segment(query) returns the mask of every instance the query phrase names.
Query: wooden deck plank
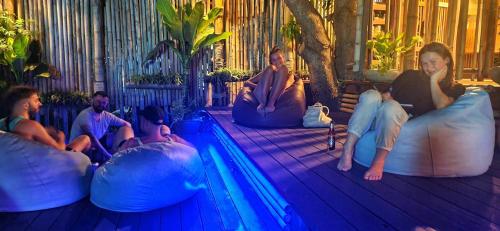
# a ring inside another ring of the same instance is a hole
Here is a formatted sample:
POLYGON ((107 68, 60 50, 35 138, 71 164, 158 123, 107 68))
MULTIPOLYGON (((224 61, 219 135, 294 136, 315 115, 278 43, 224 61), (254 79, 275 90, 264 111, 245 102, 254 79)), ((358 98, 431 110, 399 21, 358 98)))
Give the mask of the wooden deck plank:
POLYGON ((125 213, 122 213, 119 220, 118 225, 115 230, 126 231, 138 231, 140 230, 141 212, 129 212, 125 213))
POLYGON ((2 228, 4 230, 10 230, 14 231, 19 230, 24 230, 28 228, 32 223, 41 213, 41 211, 32 211, 28 212, 25 212, 18 214, 18 216, 2 228))
POLYGON ((162 209, 161 214, 161 230, 182 230, 181 215, 181 205, 179 204, 175 204, 177 205, 170 206, 162 209))
POLYGON ((108 210, 102 209, 102 213, 101 211, 100 217, 95 228, 95 231, 100 231, 115 230, 118 224, 119 218, 120 220, 121 213, 108 210))
MULTIPOLYGON (((230 133, 232 137, 243 150, 248 153, 250 158, 263 173, 267 175, 268 179, 277 189, 300 215, 304 220, 315 228, 320 229, 352 229, 353 226, 338 213, 328 206, 309 188, 305 186, 303 181, 301 181, 281 163, 266 151, 258 144, 253 143, 250 139, 228 120, 224 119, 218 121, 230 133), (319 215, 317 211, 322 211, 319 215)), ((309 180, 303 177, 303 180, 309 180)))
MULTIPOLYGON (((434 182, 433 183, 433 179, 417 177, 405 177, 405 181, 414 185, 431 193, 444 200, 454 203, 458 206, 475 214, 489 220, 495 224, 500 225, 500 211, 488 205, 485 205, 469 198, 459 193, 449 190, 434 182)), ((402 178, 402 176, 398 176, 396 177, 402 178)))
POLYGON ((76 221, 75 223, 71 225, 71 228, 75 230, 93 230, 97 224, 99 220, 102 209, 97 207, 94 205, 89 201, 88 202, 88 206, 87 208, 76 221))
MULTIPOLYGON (((302 128, 269 130, 248 128, 238 125, 232 124, 231 113, 226 111, 209 111, 220 124, 249 156, 253 158, 255 163, 260 163, 252 157, 252 153, 264 151, 283 167, 287 168, 287 163, 275 156, 276 148, 286 152, 300 164, 305 165, 305 171, 310 171, 319 176, 341 192, 353 198, 352 189, 361 196, 363 189, 365 197, 371 194, 393 207, 396 211, 400 211, 418 222, 411 224, 427 225, 445 230, 449 229, 458 230, 499 230, 499 210, 498 195, 500 183, 500 160, 500 154, 495 154, 491 169, 481 176, 464 178, 433 178, 411 177, 386 174, 381 182, 368 182, 361 179, 366 168, 355 164, 353 170, 347 173, 341 173, 336 170, 337 161, 330 156, 321 154, 326 148, 326 139, 327 129, 308 129, 302 128), (264 148, 256 148, 257 144, 264 148)), ((373 202, 373 196, 370 200, 355 200, 366 209, 375 212, 376 206, 370 206, 373 202)), ((394 225, 399 221, 387 215, 386 210, 382 205, 384 213, 380 216, 386 221, 392 219, 393 223, 387 222, 399 228, 406 227, 402 225, 394 225)), ((298 167, 286 169, 292 172, 297 171, 298 167)), ((305 175, 301 173, 303 178, 310 180, 310 176, 305 175)), ((328 203, 329 199, 326 199, 324 203, 328 203)), ((315 188, 320 191, 325 189, 315 188)), ((259 168, 265 171, 267 168, 259 168)), ((299 180, 302 176, 296 176, 299 180)))
MULTIPOLYGON (((436 199, 433 194, 420 190, 415 199, 424 199, 419 202, 432 208, 437 212, 444 214, 450 219, 454 220, 458 223, 464 224, 463 228, 469 227, 469 230, 478 230, 489 229, 493 227, 499 227, 489 220, 471 213, 469 210, 463 209, 458 207, 453 203, 444 200, 440 198, 436 199), (436 208, 433 207, 440 204, 445 204, 436 208), (429 201, 430 199, 434 200, 429 201)), ((399 180, 398 184, 393 184, 393 188, 397 190, 403 190, 409 187, 413 187, 410 194, 414 194, 419 189, 405 182, 404 179, 409 177, 400 176, 400 178, 396 178, 396 176, 392 174, 384 174, 384 179, 380 182, 385 183, 394 179, 395 178, 399 180)), ((477 179, 479 177, 469 177, 467 178, 435 178, 436 182, 443 182, 451 187, 451 182, 458 181, 458 179, 467 179, 486 184, 484 182, 477 179)), ((494 195, 489 197, 478 199, 487 205, 499 205, 495 201, 496 196, 494 195)), ((461 190, 468 190, 471 196, 474 189, 469 187, 466 183, 458 186, 461 190)), ((336 169, 336 162, 330 165, 332 169, 336 169)), ((365 168, 353 163, 353 164, 354 168, 365 168)), ((322 142, 322 140, 315 137, 318 142, 322 142)), ((482 194, 483 196, 487 196, 489 194, 482 194)), ((491 184, 489 184, 490 188, 491 184)), ((491 192, 495 191, 488 191, 491 192)), ((406 195, 411 196, 413 195, 406 195)))
POLYGON ((200 190, 196 198, 198 205, 200 208, 201 216, 203 224, 205 230, 223 230, 224 227, 222 222, 221 215, 218 210, 216 204, 215 199, 212 193, 212 189, 207 187, 207 188, 200 190))
POLYGON ((1 213, 0 214, 0 230, 4 230, 4 227, 13 220, 15 220, 19 213, 7 212, 3 212, 1 213))
POLYGON ((182 223, 182 230, 185 231, 195 231, 204 230, 197 201, 195 197, 192 197, 182 203, 182 211, 181 215, 182 223))
POLYGON ((51 209, 46 210, 42 210, 40 215, 32 222, 28 228, 30 230, 48 230, 62 213, 66 208, 66 206, 61 206, 63 207, 59 207, 51 209))
MULTIPOLYGON (((271 153, 263 149, 265 145, 255 144, 250 138, 240 131, 238 127, 233 125, 230 119, 221 119, 219 122, 237 143, 241 148, 247 152, 252 160, 263 172, 277 189, 308 224, 317 229, 352 229, 353 225, 343 218, 342 215, 335 211, 324 203, 324 201, 317 196, 314 192, 303 183, 311 179, 307 176, 296 176, 285 167, 283 163, 273 157, 271 153), (316 211, 322 211, 320 214, 316 211)), ((304 172, 297 171, 297 175, 303 174, 304 172)))
MULTIPOLYGON (((311 170, 323 176, 331 184, 348 194, 359 203, 365 206, 366 209, 378 215, 398 229, 403 229, 407 230, 418 225, 428 225, 434 227, 443 227, 449 223, 446 217, 441 216, 438 212, 434 211, 419 203, 409 200, 398 192, 393 189, 383 185, 378 182, 368 182, 362 179, 366 168, 354 169, 346 173, 342 173, 335 169, 328 167, 329 163, 335 166, 337 162, 327 155, 316 155, 301 159, 305 163, 310 162, 311 170), (378 213, 381 209, 385 213, 378 213), (350 187, 346 187, 350 184, 354 185, 350 187), (408 222, 413 220, 413 223, 408 222)), ((273 141, 281 139, 289 141, 287 142, 277 142, 276 144, 286 150, 291 150, 290 153, 295 153, 299 152, 308 153, 314 153, 322 150, 313 146, 301 145, 303 139, 297 139, 294 134, 287 132, 287 129, 273 130, 266 133, 259 131, 264 137, 272 137, 273 141)), ((463 226, 457 225, 451 225, 454 230, 463 229, 463 226)))
POLYGON ((72 204, 65 207, 65 209, 49 229, 50 230, 58 231, 59 230, 70 230, 74 227, 73 225, 80 217, 90 205, 91 203, 88 199, 88 197, 77 202, 72 204))
POLYGON ((157 231, 161 230, 161 209, 157 209, 155 210, 141 213, 141 217, 140 222, 140 226, 139 230, 157 231))

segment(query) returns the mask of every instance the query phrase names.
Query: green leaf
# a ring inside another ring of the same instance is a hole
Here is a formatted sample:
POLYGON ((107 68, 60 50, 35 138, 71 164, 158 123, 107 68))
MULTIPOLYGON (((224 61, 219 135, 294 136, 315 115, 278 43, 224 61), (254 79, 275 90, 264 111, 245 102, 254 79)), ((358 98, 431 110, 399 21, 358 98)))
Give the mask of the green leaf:
MULTIPOLYGON (((229 38, 232 34, 231 32, 225 32, 223 33, 218 35, 216 34, 212 34, 207 36, 204 40, 199 43, 198 47, 196 47, 196 50, 209 46, 219 41, 229 38)), ((194 48, 193 50, 195 50, 194 48)), ((193 53, 192 55, 194 55, 193 53)))
MULTIPOLYGON (((185 41, 189 47, 187 50, 189 52, 194 45, 195 41, 197 35, 198 27, 203 18, 204 10, 204 4, 201 2, 197 2, 192 10, 192 11, 186 11, 185 19, 183 21, 183 34, 185 41), (186 12, 189 12, 189 16, 188 13, 186 12)), ((190 3, 186 3, 184 7, 189 10, 191 7, 190 3)))
POLYGON ((162 50, 163 51, 167 48, 171 48, 175 50, 178 50, 173 48, 175 48, 175 42, 171 40, 163 40, 158 43, 153 50, 150 51, 143 62, 143 65, 149 62, 156 60, 157 57, 162 54, 162 50))

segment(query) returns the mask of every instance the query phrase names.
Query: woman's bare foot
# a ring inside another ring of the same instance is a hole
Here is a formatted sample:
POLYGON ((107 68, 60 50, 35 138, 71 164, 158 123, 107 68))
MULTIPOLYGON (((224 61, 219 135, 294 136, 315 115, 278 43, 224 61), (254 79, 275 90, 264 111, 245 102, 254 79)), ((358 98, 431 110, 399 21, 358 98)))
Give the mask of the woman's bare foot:
POLYGON ((264 108, 264 111, 267 113, 274 112, 275 110, 275 106, 268 106, 264 108))
POLYGON ((380 180, 382 179, 384 164, 384 162, 374 162, 369 169, 365 172, 364 177, 365 180, 376 181, 380 180))
POLYGON ((352 161, 353 151, 346 148, 347 149, 344 149, 339 161, 337 167, 340 171, 349 171, 352 167, 352 161))

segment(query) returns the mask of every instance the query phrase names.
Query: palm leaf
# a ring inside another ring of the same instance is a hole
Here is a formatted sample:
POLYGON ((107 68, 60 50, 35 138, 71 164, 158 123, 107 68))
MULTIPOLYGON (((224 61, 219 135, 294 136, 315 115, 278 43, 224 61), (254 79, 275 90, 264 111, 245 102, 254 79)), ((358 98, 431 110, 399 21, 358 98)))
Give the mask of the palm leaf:
POLYGON ((223 9, 221 8, 215 8, 211 9, 206 17, 203 17, 202 21, 199 23, 197 31, 203 31, 213 23, 217 17, 219 17, 222 13, 223 9))
POLYGON ((158 43, 153 50, 150 51, 143 62, 143 65, 147 63, 151 62, 157 59, 157 57, 161 55, 167 48, 171 48, 174 52, 176 52, 179 57, 181 56, 178 51, 178 50, 174 41, 170 40, 163 40, 158 43))
MULTIPOLYGON (((187 49, 187 51, 191 51, 191 49, 194 45, 197 33, 198 26, 201 21, 202 21, 204 12, 204 4, 201 2, 197 2, 192 10, 188 10, 184 11, 186 12, 185 18, 186 17, 183 21, 183 35, 186 41, 189 45, 187 46, 191 46, 187 49)), ((191 9, 190 3, 186 3, 185 8, 186 9, 191 9)))
MULTIPOLYGON (((221 34, 212 34, 208 35, 205 39, 200 42, 196 50, 209 46, 217 42, 228 38, 233 33, 229 32, 225 32, 221 34)), ((192 55, 194 55, 193 53, 192 55)))
POLYGON ((212 26, 205 28, 205 30, 203 31, 198 31, 193 48, 193 49, 197 49, 202 41, 209 35, 212 34, 214 34, 215 30, 216 29, 212 26))

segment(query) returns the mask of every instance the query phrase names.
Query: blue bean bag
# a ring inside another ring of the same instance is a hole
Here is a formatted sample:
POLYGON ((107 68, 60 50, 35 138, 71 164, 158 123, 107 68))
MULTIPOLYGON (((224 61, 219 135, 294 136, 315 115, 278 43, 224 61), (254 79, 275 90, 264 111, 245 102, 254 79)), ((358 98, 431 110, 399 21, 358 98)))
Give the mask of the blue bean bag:
POLYGON ((191 197, 200 188, 204 186, 204 167, 196 149, 179 143, 171 142, 155 142, 124 150, 114 154, 112 158, 101 167, 97 169, 91 184, 91 202, 97 206, 109 210, 121 212, 140 212, 152 210, 174 204, 191 197))
POLYGON ((304 85, 301 79, 296 79, 293 85, 285 90, 283 94, 279 98, 275 104, 276 110, 271 113, 261 114, 257 112, 258 101, 257 100, 249 87, 243 87, 235 100, 232 112, 232 116, 235 121, 240 124, 251 127, 263 127, 276 128, 302 126, 302 117, 304 116, 306 108, 305 103, 304 85))
MULTIPOLYGON (((485 173, 491 164, 494 152, 494 137, 495 129, 492 109, 489 97, 485 91, 478 88, 468 88, 465 94, 457 99, 453 104, 443 109, 432 111, 409 121, 403 125, 400 135, 393 149, 389 154, 385 162, 384 171, 397 174, 417 176, 448 177, 475 176, 485 173)), ((375 137, 375 131, 369 131, 360 138, 356 146, 354 160, 365 167, 370 166, 376 150, 375 137)))
POLYGON ((33 141, 27 140, 16 135, 9 133, 0 132, 0 176, 0 212, 12 212, 29 211, 47 209, 67 205, 79 200, 89 194, 93 170, 89 158, 82 153, 60 151, 48 146, 33 141))

